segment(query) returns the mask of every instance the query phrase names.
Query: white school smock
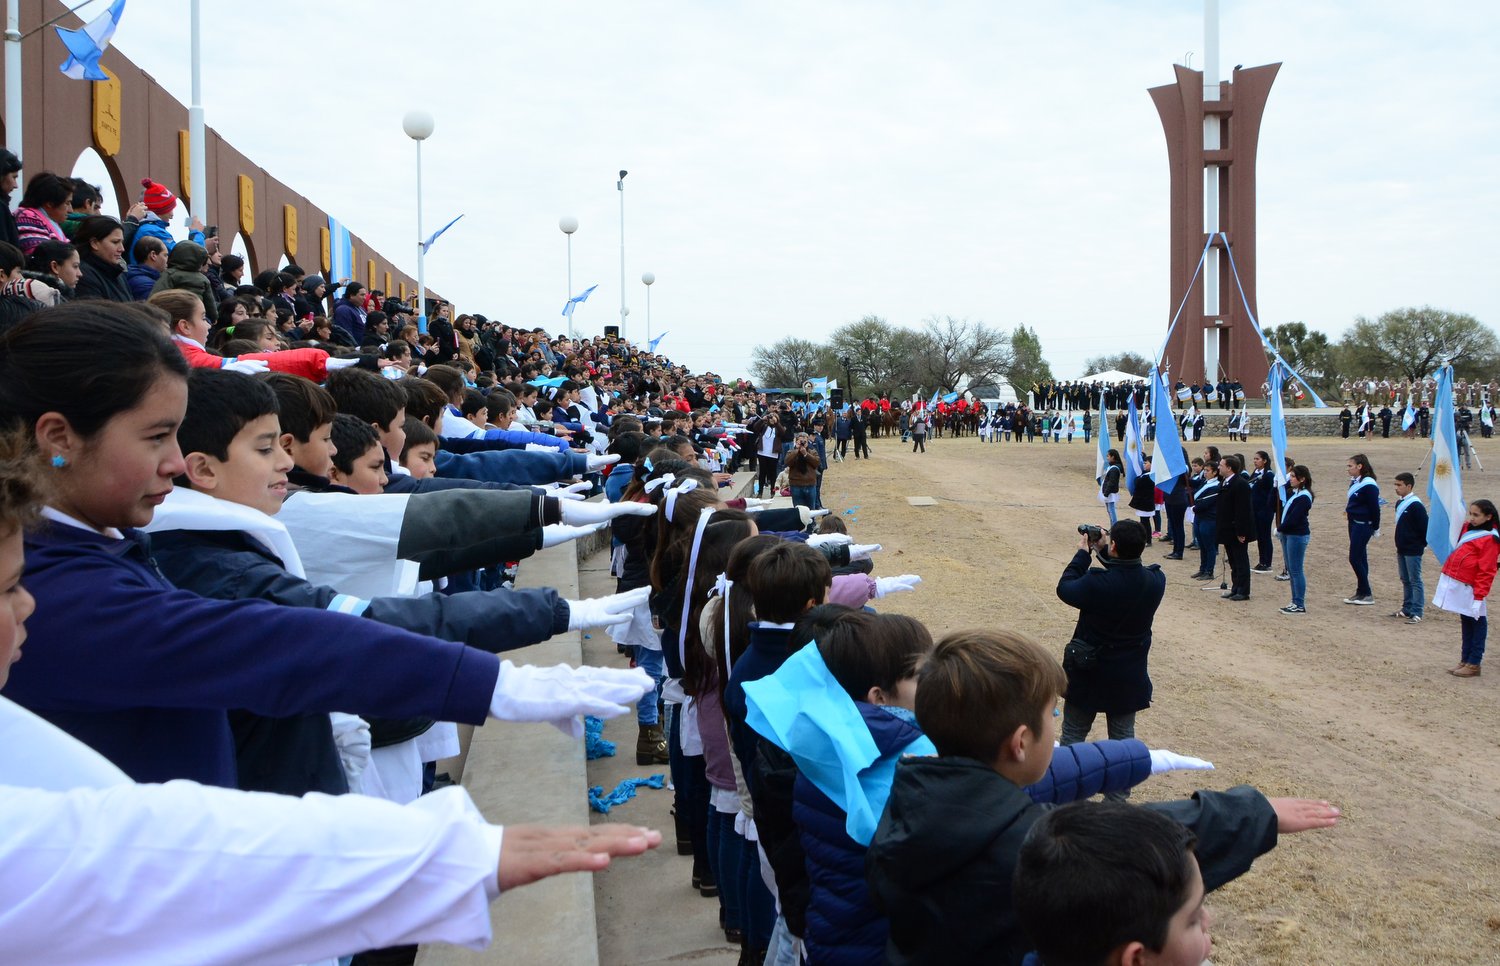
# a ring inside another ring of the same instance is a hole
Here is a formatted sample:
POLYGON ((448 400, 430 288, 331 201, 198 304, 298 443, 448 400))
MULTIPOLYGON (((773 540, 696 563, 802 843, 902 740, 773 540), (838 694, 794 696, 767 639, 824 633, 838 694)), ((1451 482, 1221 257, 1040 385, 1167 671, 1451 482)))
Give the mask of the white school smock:
POLYGON ((480 949, 491 939, 488 903, 498 895, 496 877, 503 830, 484 821, 462 788, 444 788, 407 807, 359 796, 280 796, 172 781, 161 785, 112 784, 118 770, 86 745, 0 697, 0 931, 6 961, 82 964, 291 964, 331 958, 367 948, 437 940, 480 949), (31 770, 40 761, 81 783, 68 791, 40 784, 58 779, 31 770))

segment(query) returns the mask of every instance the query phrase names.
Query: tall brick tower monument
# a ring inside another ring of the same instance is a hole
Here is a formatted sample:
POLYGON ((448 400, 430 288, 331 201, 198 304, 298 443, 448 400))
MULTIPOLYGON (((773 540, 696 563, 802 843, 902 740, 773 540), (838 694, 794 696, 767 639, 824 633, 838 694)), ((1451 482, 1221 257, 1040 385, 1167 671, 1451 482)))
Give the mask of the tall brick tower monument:
POLYGON ((1173 380, 1194 384, 1228 378, 1258 388, 1269 372, 1264 349, 1246 313, 1221 238, 1216 240, 1195 282, 1193 275, 1210 233, 1225 232, 1246 300, 1259 321, 1256 291, 1256 154, 1263 111, 1280 63, 1244 69, 1236 65, 1228 82, 1218 79, 1218 0, 1205 0, 1205 59, 1202 73, 1175 64, 1176 83, 1149 89, 1165 131, 1170 169, 1170 318, 1186 295, 1186 307, 1169 341, 1163 363, 1170 365, 1173 380))

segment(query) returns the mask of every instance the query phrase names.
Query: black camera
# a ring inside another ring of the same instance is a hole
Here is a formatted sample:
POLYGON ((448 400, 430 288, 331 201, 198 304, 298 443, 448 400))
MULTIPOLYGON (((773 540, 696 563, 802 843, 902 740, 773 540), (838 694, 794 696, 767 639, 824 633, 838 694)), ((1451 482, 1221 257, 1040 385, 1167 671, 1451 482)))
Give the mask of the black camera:
POLYGON ((1098 542, 1103 539, 1104 533, 1101 527, 1095 525, 1085 524, 1079 524, 1077 527, 1077 532, 1082 535, 1086 535, 1088 539, 1091 543, 1098 542))

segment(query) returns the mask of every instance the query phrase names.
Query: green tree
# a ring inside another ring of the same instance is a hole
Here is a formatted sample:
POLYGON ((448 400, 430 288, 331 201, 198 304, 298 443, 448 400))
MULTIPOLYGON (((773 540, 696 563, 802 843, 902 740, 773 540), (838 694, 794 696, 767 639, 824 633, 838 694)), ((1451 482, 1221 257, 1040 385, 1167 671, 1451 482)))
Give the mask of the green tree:
POLYGON ((1011 345, 1014 356, 1011 368, 1006 378, 1019 399, 1026 399, 1033 385, 1052 381, 1054 377, 1049 364, 1043 355, 1040 339, 1035 329, 1022 324, 1017 326, 1011 333, 1011 345))
POLYGON ((1138 353, 1128 351, 1109 355, 1103 355, 1091 358, 1085 363, 1084 376, 1117 370, 1144 378, 1148 373, 1152 365, 1150 359, 1138 353))
POLYGON ((895 326, 877 315, 865 315, 860 319, 842 326, 835 330, 829 340, 828 346, 839 372, 843 372, 842 360, 847 359, 856 385, 845 387, 851 394, 866 395, 885 393, 896 394, 908 389, 913 382, 915 351, 919 338, 912 330, 895 326))
POLYGON ((750 368, 759 386, 769 388, 799 388, 810 378, 824 375, 822 363, 826 359, 824 347, 809 340, 792 337, 787 337, 769 346, 758 346, 754 349, 750 368))
POLYGON ((1493 331, 1471 315, 1422 306, 1391 310, 1372 320, 1360 316, 1339 341, 1337 355, 1342 376, 1353 378, 1372 376, 1377 378, 1398 375, 1410 380, 1419 380, 1430 374, 1446 361, 1452 364, 1458 377, 1488 376, 1500 359, 1500 342, 1493 331))

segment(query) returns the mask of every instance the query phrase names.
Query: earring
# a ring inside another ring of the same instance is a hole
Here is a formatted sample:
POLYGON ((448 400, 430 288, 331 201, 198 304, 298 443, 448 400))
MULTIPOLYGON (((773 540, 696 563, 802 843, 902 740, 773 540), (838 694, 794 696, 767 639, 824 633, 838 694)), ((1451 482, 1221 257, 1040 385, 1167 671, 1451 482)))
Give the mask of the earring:
POLYGON ((55 468, 62 468, 68 465, 67 459, 58 453, 51 458, 51 465, 55 468))

